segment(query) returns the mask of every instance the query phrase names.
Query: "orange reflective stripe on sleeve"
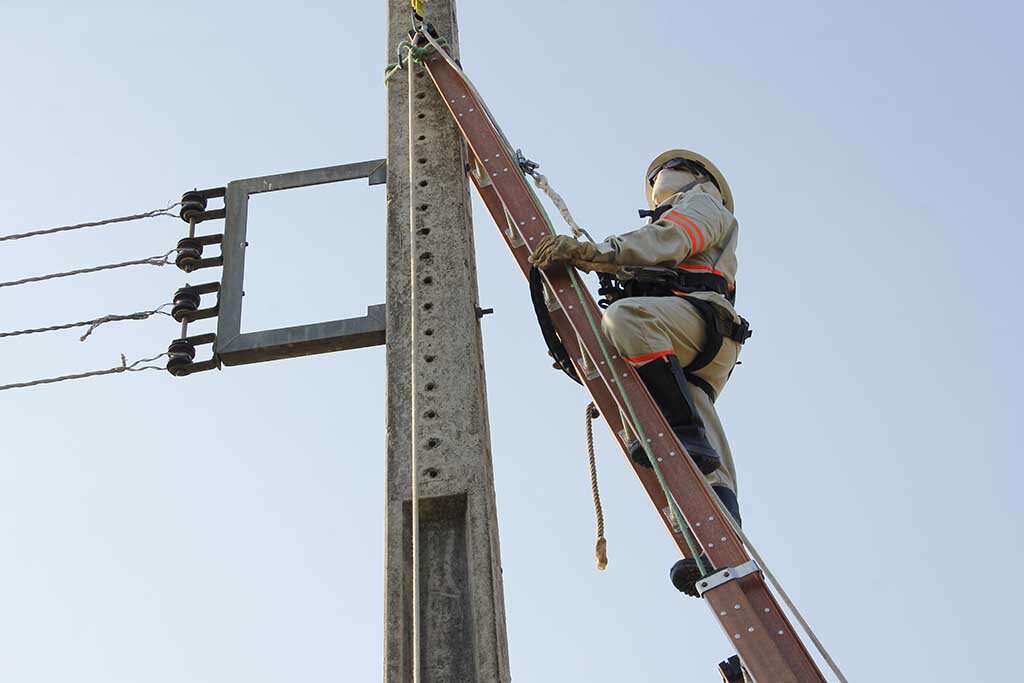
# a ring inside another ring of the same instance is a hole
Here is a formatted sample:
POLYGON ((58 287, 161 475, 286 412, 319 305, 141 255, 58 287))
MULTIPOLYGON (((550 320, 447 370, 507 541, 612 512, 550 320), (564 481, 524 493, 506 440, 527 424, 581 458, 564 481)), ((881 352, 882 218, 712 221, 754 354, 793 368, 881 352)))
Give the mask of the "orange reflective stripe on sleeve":
POLYGON ((691 241, 692 248, 690 253, 697 253, 704 250, 705 242, 703 232, 694 220, 674 210, 670 210, 661 217, 684 229, 691 241))
POLYGON ((674 350, 670 350, 660 351, 644 355, 629 357, 623 355, 623 359, 634 366, 641 365, 652 360, 670 355, 674 355, 674 350))

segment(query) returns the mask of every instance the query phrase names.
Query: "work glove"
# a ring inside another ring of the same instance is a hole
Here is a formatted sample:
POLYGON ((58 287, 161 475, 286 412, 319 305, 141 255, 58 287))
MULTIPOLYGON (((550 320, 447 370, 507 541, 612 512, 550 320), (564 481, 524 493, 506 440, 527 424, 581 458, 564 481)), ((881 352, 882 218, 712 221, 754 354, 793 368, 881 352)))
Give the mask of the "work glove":
POLYGON ((572 237, 565 235, 550 235, 545 237, 538 243, 528 261, 541 270, 547 269, 556 264, 577 261, 593 261, 597 255, 595 244, 581 242, 572 237))

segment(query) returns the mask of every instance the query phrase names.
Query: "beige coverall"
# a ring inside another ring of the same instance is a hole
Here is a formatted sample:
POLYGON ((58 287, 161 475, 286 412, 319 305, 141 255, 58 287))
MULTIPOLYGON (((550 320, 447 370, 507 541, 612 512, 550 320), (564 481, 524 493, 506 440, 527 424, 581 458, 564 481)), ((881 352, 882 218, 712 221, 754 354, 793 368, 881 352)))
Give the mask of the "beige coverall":
MULTIPOLYGON (((610 237, 597 245, 598 253, 617 265, 643 265, 673 267, 696 272, 708 272, 721 275, 734 288, 737 268, 736 250, 738 235, 738 224, 731 212, 715 197, 705 191, 712 186, 707 183, 669 198, 665 203, 672 206, 659 220, 627 233, 610 237)), ((628 362, 637 366, 674 353, 682 367, 692 362, 704 344, 706 323, 697 310, 682 297, 632 297, 613 302, 604 313, 602 324, 605 333, 628 362)), ((729 444, 713 403, 704 391, 691 384, 691 394, 705 426, 708 438, 722 459, 722 467, 706 477, 710 484, 729 488, 738 494, 735 468, 729 444)), ((709 383, 719 396, 738 358, 741 344, 726 337, 714 361, 694 373, 709 383)), ((714 292, 695 292, 687 296, 704 299, 726 311, 739 323, 739 317, 726 297, 714 292)))

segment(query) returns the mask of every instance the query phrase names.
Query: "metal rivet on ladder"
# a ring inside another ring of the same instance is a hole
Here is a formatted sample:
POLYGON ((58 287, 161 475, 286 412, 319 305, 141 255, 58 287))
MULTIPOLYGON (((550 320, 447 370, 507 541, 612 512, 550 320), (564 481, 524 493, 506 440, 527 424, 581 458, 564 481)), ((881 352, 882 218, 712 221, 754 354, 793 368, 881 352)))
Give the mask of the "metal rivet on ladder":
POLYGON ((735 610, 737 610, 741 609, 741 605, 739 604, 735 604, 734 607, 735 610))
POLYGON ((748 628, 747 631, 752 633, 756 629, 752 626, 748 628))

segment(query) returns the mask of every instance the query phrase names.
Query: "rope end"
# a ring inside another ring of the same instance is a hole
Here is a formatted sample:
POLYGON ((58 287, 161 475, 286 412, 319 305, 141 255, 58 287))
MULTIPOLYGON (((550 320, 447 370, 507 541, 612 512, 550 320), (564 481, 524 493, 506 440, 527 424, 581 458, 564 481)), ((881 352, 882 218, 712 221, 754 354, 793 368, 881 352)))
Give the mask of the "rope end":
POLYGON ((605 570, 608 564, 607 549, 607 543, 605 538, 602 536, 597 539, 595 551, 596 561, 598 570, 603 571, 605 570))

